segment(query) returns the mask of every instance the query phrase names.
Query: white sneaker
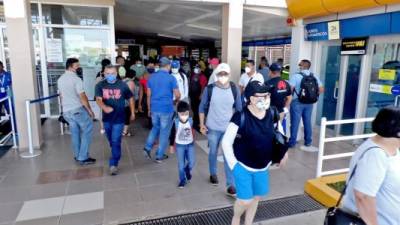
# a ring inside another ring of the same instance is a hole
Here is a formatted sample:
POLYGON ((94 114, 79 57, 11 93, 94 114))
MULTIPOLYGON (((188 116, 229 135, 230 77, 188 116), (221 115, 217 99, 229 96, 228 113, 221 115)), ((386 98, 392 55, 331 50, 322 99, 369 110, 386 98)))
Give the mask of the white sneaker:
POLYGON ((304 145, 300 147, 300 150, 307 152, 317 152, 320 150, 316 147, 312 146, 304 146, 304 145))

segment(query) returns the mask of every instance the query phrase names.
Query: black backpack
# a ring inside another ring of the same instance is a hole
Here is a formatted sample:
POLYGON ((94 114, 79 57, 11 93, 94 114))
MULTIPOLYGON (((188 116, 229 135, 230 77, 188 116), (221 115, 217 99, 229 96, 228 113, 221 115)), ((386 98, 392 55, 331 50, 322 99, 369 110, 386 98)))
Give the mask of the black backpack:
MULTIPOLYGON (((211 84, 210 84, 206 87, 207 95, 208 101, 207 99, 207 104, 205 106, 205 114, 207 115, 209 110, 213 89, 215 86, 215 84, 213 83, 211 84)), ((233 109, 234 108, 235 108, 237 96, 238 96, 236 84, 234 82, 230 82, 230 85, 231 89, 234 99, 233 109)))
POLYGON ((295 91, 297 95, 300 102, 306 104, 312 104, 317 102, 319 97, 319 88, 317 79, 316 79, 312 73, 308 76, 302 73, 300 73, 303 77, 301 81, 300 88, 300 92, 298 93, 295 91))

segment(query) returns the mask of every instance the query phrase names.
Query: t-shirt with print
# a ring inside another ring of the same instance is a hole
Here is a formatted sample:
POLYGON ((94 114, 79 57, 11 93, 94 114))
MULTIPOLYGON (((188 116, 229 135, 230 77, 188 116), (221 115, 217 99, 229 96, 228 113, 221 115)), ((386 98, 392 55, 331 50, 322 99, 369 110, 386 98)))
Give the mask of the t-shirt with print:
POLYGON ((149 78, 147 83, 148 87, 151 91, 150 106, 151 104, 151 112, 164 113, 172 113, 174 110, 173 103, 174 89, 178 89, 177 82, 174 76, 170 74, 165 70, 162 69, 157 72, 152 74, 149 78))
POLYGON ((185 145, 192 144, 194 140, 193 135, 192 128, 190 123, 189 120, 185 123, 184 123, 179 120, 178 125, 176 129, 176 135, 175 142, 176 144, 185 145))
POLYGON ((356 150, 350 164, 350 171, 353 171, 356 164, 358 165, 354 176, 348 183, 348 188, 343 200, 343 207, 354 212, 358 212, 355 199, 354 190, 358 191, 369 196, 375 197, 376 203, 376 208, 378 216, 378 225, 396 225, 400 224, 400 219, 399 215, 400 209, 400 154, 399 150, 395 156, 390 156, 375 143, 370 139, 368 139, 356 150), (375 146, 377 148, 368 149, 375 146))
POLYGON ((271 98, 271 105, 276 107, 280 113, 284 111, 283 109, 285 106, 286 98, 292 94, 290 84, 284 80, 280 77, 274 77, 276 78, 272 78, 266 82, 264 83, 270 88, 271 98))
POLYGON ((270 110, 267 110, 264 119, 259 119, 250 113, 247 107, 243 109, 244 117, 244 122, 242 127, 240 127, 241 123, 241 112, 237 112, 232 116, 231 122, 238 126, 239 128, 234 144, 233 143, 234 154, 238 161, 248 167, 255 169, 262 169, 266 168, 271 160, 272 156, 272 150, 274 122, 270 110))
POLYGON ((125 119, 125 101, 133 97, 133 95, 127 84, 121 80, 117 80, 115 83, 111 84, 104 80, 96 85, 95 95, 102 98, 105 105, 112 107, 113 111, 110 113, 103 113, 103 122, 124 123, 125 119))

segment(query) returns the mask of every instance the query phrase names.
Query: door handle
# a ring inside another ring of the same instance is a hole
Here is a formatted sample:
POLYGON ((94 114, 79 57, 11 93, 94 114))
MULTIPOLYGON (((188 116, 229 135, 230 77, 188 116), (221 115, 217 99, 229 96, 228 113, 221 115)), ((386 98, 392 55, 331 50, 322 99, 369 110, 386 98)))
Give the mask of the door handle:
POLYGON ((339 89, 339 88, 336 84, 335 86, 333 96, 333 98, 337 100, 338 99, 339 89))

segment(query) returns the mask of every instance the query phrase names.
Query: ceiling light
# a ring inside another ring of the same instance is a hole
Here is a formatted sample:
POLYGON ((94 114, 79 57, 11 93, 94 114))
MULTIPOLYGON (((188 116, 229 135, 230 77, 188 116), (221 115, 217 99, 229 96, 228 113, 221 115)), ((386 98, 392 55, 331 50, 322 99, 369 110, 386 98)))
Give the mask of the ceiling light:
POLYGON ((204 25, 194 24, 187 24, 185 25, 189 27, 196 28, 205 30, 214 31, 219 31, 220 29, 216 27, 212 27, 204 25))
POLYGON ((181 39, 181 37, 179 36, 172 35, 166 34, 158 33, 157 36, 169 38, 176 39, 181 39))

